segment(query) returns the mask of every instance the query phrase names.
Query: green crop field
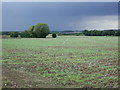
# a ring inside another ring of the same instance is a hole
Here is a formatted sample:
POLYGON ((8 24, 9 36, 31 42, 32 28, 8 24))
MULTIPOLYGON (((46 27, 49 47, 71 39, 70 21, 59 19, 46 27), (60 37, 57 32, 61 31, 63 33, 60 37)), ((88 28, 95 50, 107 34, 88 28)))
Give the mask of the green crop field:
POLYGON ((37 87, 38 88, 117 88, 118 86, 118 65, 117 67, 118 61, 118 37, 108 36, 60 36, 56 38, 46 37, 48 38, 10 38, 2 39, 2 56, 3 78, 3 83, 2 81, 3 88, 8 88, 6 87, 13 88, 15 87, 20 88, 24 88, 28 87, 33 88, 37 87))

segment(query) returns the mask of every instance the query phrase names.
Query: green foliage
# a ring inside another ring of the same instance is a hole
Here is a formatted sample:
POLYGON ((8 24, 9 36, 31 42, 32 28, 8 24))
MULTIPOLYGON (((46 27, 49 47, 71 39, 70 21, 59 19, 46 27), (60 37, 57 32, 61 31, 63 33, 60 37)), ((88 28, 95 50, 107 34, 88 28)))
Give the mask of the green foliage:
POLYGON ((30 26, 27 31, 28 31, 28 32, 30 36, 31 37, 35 37, 35 34, 33 32, 34 28, 34 24, 33 26, 30 26))
POLYGON ((46 38, 46 36, 50 33, 49 28, 50 27, 46 24, 42 23, 38 23, 38 24, 34 26, 34 28, 33 32, 36 36, 38 38, 46 38))
POLYGON ((53 38, 56 38, 57 36, 54 32, 52 35, 53 38))
POLYGON ((21 32, 20 36, 23 37, 27 38, 32 36, 31 35, 29 32, 30 31, 25 30, 24 32, 21 32))
POLYGON ((10 37, 18 37, 19 33, 17 32, 10 32, 10 37))
POLYGON ((81 33, 76 33, 76 36, 83 36, 85 34, 81 33))
POLYGON ((119 36, 120 35, 118 30, 106 30, 102 31, 94 30, 87 31, 89 30, 84 30, 83 33, 84 35, 89 36, 119 36))
POLYGON ((21 37, 25 37, 38 38, 46 38, 46 36, 50 33, 49 28, 50 27, 46 24, 42 23, 38 23, 37 25, 30 26, 27 31, 26 29, 25 31, 21 33, 21 37))

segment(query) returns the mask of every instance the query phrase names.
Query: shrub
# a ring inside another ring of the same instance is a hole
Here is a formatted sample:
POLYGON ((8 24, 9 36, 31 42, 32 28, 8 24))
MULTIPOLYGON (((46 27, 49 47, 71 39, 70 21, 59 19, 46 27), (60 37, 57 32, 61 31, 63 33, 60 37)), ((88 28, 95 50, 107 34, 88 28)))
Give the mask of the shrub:
POLYGON ((53 38, 56 38, 57 36, 54 32, 52 35, 53 38))
POLYGON ((17 32, 10 32, 10 37, 18 37, 19 33, 17 32))
POLYGON ((30 33, 26 30, 23 32, 21 32, 20 36, 23 37, 28 38, 26 37, 31 37, 30 33))

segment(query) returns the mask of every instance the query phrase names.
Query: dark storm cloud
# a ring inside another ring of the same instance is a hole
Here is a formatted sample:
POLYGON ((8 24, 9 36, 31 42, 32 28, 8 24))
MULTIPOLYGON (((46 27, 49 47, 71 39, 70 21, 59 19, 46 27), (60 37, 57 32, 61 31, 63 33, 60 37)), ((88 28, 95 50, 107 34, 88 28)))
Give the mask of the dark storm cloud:
MULTIPOLYGON (((84 18, 86 18, 92 16, 102 16, 117 15, 117 11, 118 5, 117 7, 117 2, 97 2, 61 2, 44 2, 46 3, 40 2, 4 2, 2 6, 4 7, 2 7, 3 23, 2 21, 3 26, 3 30, 23 30, 27 29, 30 25, 33 25, 37 23, 48 23, 51 29, 52 30, 56 30, 73 29, 83 29, 82 25, 81 28, 75 28, 77 27, 73 25, 71 28, 69 24, 70 22, 74 22, 74 23, 79 20, 81 20, 84 18)), ((82 22, 79 23, 82 24, 82 22)))

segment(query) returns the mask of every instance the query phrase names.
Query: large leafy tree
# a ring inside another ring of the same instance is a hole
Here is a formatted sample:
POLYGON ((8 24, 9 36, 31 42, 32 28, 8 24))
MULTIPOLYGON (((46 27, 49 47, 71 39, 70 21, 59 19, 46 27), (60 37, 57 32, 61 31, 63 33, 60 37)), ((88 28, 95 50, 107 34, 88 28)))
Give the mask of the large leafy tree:
POLYGON ((47 24, 41 23, 39 23, 35 25, 29 27, 27 31, 26 29, 25 31, 21 33, 21 37, 28 37, 41 38, 46 38, 46 37, 49 33, 50 32, 49 27, 47 24))
POLYGON ((49 27, 47 24, 41 23, 39 23, 35 25, 34 28, 33 32, 37 38, 46 38, 46 37, 49 33, 50 32, 49 27))
POLYGON ((34 25, 31 26, 27 29, 29 30, 27 30, 30 36, 31 37, 35 37, 34 32, 33 34, 34 26, 34 25))

